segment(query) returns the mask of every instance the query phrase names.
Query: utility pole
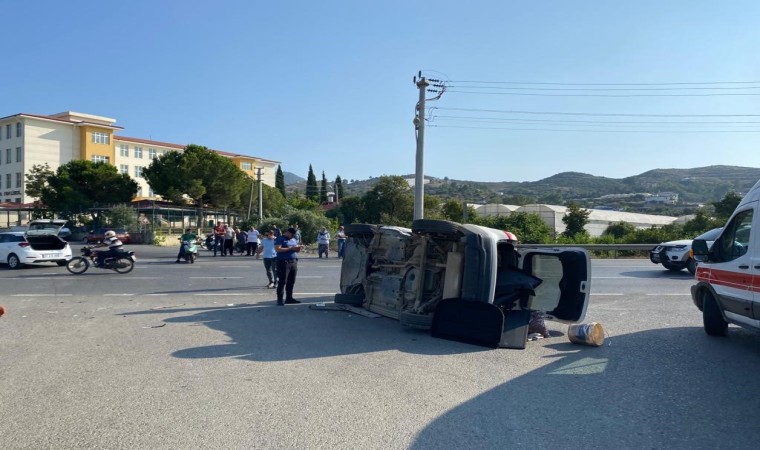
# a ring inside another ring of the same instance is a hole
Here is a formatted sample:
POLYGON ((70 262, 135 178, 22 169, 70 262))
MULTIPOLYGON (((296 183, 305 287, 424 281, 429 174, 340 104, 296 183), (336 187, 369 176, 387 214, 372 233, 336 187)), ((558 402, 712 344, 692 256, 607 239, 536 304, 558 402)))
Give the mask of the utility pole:
POLYGON ((413 121, 416 132, 416 160, 415 183, 414 206, 414 220, 424 219, 424 136, 426 89, 429 85, 425 77, 421 76, 421 72, 419 72, 419 80, 415 79, 415 83, 419 91, 419 99, 416 108, 416 115, 413 121))
POLYGON ((258 185, 259 188, 258 193, 258 209, 259 223, 263 222, 263 198, 262 175, 262 167, 257 167, 258 185))
POLYGON ((248 209, 247 218, 249 221, 251 216, 252 200, 254 185, 254 179, 251 179, 250 193, 249 198, 249 202, 248 209))

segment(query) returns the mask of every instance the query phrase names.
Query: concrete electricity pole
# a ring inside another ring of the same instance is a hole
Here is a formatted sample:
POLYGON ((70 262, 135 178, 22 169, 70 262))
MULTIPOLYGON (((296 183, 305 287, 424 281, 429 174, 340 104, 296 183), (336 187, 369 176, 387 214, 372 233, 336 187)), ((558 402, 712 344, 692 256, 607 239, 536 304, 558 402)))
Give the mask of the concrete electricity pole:
POLYGON ((426 89, 429 85, 424 77, 419 72, 420 79, 414 81, 419 91, 419 99, 416 108, 416 115, 413 121, 415 127, 417 140, 416 145, 416 160, 415 183, 414 206, 414 220, 424 219, 424 137, 426 89))
POLYGON ((262 172, 263 168, 257 166, 258 188, 259 186, 258 195, 258 209, 259 223, 263 222, 263 197, 262 176, 262 172))

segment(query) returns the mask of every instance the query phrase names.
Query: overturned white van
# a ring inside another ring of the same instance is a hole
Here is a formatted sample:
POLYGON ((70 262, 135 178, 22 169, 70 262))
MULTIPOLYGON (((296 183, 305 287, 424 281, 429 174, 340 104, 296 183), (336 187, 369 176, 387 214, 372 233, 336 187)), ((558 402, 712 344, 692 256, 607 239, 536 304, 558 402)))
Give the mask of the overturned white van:
POLYGON ((398 320, 405 325, 430 330, 435 336, 495 347, 524 348, 531 311, 543 311, 547 319, 570 323, 581 321, 585 316, 590 288, 591 271, 589 257, 585 250, 578 248, 561 249, 520 247, 516 248, 509 242, 504 231, 474 225, 434 220, 416 220, 410 229, 400 227, 359 224, 346 225, 347 240, 341 274, 341 293, 336 296, 336 302, 360 305, 372 312, 398 320))

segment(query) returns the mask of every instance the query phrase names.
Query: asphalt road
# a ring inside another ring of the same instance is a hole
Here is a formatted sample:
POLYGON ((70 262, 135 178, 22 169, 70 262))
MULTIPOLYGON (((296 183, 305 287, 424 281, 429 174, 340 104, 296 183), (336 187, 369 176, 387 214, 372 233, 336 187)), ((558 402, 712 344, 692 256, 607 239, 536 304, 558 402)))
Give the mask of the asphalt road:
MULTIPOLYGON (((175 249, 134 246, 139 258, 136 269, 126 276, 95 269, 77 277, 54 265, 11 271, 0 267, 0 301, 10 312, 0 320, 0 449, 133 448, 137 449, 218 448, 432 449, 555 448, 756 448, 760 438, 760 408, 757 375, 760 371, 760 335, 732 326, 728 338, 709 338, 701 329, 701 316, 688 295, 691 279, 687 273, 673 274, 644 260, 595 260, 587 320, 601 322, 609 334, 605 347, 593 348, 568 343, 565 324, 548 323, 554 337, 529 343, 527 350, 492 350, 438 339, 385 318, 372 319, 348 313, 309 310, 307 305, 275 307, 273 291, 266 289, 262 261, 244 257, 209 257, 206 251, 195 265, 174 264, 175 249)), ((339 260, 301 259, 295 295, 306 303, 329 301, 338 288, 339 260)))

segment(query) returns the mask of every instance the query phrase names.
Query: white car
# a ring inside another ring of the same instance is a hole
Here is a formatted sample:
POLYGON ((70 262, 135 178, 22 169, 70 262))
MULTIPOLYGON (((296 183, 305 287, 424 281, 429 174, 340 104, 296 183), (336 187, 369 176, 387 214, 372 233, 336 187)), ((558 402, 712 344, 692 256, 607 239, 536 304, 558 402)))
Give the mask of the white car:
POLYGON ((29 263, 54 262, 63 267, 72 257, 72 250, 68 243, 59 237, 58 233, 67 221, 60 220, 35 220, 30 223, 26 232, 20 231, 0 232, 0 263, 7 264, 10 269, 18 269, 29 263))
MULTIPOLYGON (((692 239, 685 240, 671 241, 660 244, 650 251, 650 261, 656 264, 661 264, 667 269, 671 271, 678 272, 685 268, 693 275, 696 271, 696 262, 692 255, 692 239)), ((722 228, 716 228, 706 232, 695 238, 707 241, 711 244, 720 234, 722 228)))

